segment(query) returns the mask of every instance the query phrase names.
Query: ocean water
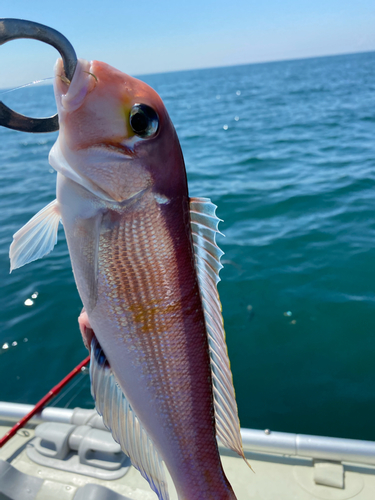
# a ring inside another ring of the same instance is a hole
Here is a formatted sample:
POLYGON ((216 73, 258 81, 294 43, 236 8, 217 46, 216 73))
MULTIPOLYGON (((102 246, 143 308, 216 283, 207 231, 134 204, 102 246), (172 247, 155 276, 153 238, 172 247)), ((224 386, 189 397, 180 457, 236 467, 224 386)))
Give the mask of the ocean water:
MULTIPOLYGON (((178 132, 185 157, 191 196, 209 196, 217 206, 223 234, 217 241, 225 252, 219 287, 241 423, 244 427, 375 440, 375 53, 361 54, 153 75, 141 77, 160 92, 178 132)), ((47 162, 48 153, 56 138, 56 134, 31 135, 0 128, 0 381, 0 400, 34 403, 86 356, 76 321, 82 306, 74 283, 63 230, 59 230, 59 242, 50 255, 9 274, 8 248, 13 234, 54 197, 56 175, 47 162)), ((51 86, 31 87, 0 96, 3 101, 27 115, 46 116, 55 110, 51 86)), ((83 373, 55 405, 92 406, 87 375, 83 373)))

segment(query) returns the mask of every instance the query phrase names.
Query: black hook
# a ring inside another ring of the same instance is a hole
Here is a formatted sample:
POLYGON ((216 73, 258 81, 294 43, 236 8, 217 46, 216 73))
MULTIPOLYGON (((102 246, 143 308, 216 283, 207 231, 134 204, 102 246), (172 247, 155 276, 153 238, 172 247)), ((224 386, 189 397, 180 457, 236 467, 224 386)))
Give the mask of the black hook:
MULTIPOLYGON (((42 41, 56 48, 62 57, 66 77, 71 81, 77 64, 77 57, 73 47, 67 39, 59 32, 51 28, 41 24, 26 20, 12 19, 0 19, 0 45, 12 40, 18 39, 29 38, 42 41)), ((0 101, 0 125, 9 128, 20 131, 36 133, 45 132, 50 132, 59 130, 58 115, 46 118, 30 118, 15 112, 0 101)))

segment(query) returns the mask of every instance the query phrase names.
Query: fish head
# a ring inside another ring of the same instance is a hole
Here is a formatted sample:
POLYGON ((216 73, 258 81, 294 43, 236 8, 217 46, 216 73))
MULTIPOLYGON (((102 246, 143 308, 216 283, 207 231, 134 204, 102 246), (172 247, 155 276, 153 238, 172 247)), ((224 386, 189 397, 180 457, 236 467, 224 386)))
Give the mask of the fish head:
POLYGON ((123 202, 151 189, 166 204, 171 198, 187 193, 186 173, 182 153, 176 132, 160 96, 147 84, 120 71, 102 62, 79 60, 71 83, 64 77, 63 66, 61 59, 56 64, 54 86, 59 118, 59 138, 50 155, 51 165, 66 176, 70 177, 100 197, 108 201, 123 202))

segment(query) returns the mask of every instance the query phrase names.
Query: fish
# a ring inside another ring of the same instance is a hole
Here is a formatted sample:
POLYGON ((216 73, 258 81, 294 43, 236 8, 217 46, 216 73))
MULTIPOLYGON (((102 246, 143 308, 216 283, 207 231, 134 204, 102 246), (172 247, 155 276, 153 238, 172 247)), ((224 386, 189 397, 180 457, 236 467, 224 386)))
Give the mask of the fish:
POLYGON ((115 439, 161 500, 169 499, 165 468, 169 471, 180 500, 226 500, 237 498, 223 470, 216 438, 246 460, 243 450, 238 413, 217 286, 223 253, 216 243, 219 221, 215 206, 209 199, 189 196, 185 164, 177 134, 160 96, 148 85, 102 62, 79 59, 72 82, 65 77, 61 59, 55 65, 54 89, 59 119, 59 135, 49 154, 49 163, 57 172, 56 199, 40 211, 14 235, 10 249, 11 271, 48 254, 56 244, 59 222, 63 223, 75 280, 84 308, 79 320, 84 342, 91 352, 90 375, 92 392, 98 412, 115 439))

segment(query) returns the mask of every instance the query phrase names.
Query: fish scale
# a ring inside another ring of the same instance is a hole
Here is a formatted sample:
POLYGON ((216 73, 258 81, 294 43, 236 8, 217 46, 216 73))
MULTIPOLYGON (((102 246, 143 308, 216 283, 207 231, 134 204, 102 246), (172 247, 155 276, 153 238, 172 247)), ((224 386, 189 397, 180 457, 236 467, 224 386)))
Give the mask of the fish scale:
MULTIPOLYGON (((205 435, 212 435, 213 410, 206 412, 201 401, 212 399, 210 373, 209 369, 201 369, 208 364, 196 360, 202 358, 202 351, 208 358, 208 346, 201 304, 196 281, 195 270, 191 268, 192 277, 188 278, 185 265, 179 267, 184 271, 180 279, 174 243, 168 230, 162 210, 150 195, 151 203, 141 209, 126 211, 111 229, 101 234, 99 245, 99 270, 103 265, 106 273, 99 273, 98 295, 106 297, 110 313, 117 324, 118 335, 137 352, 134 363, 142 365, 143 376, 148 380, 151 395, 159 402, 161 415, 170 417, 164 422, 175 429, 175 434, 182 443, 179 453, 190 453, 189 446, 194 443, 198 428, 202 428, 203 439, 210 444, 205 435), (121 306, 114 307, 113 293, 123 296, 121 306), (189 329, 189 345, 186 340, 185 321, 189 321, 196 327, 189 329), (189 414, 189 408, 202 408, 197 415, 189 414), (180 290, 179 280, 185 282, 183 294, 180 290), (190 300, 188 304, 181 302, 182 294, 190 300), (201 321, 191 316, 193 310, 194 316, 201 316, 201 321), (155 236, 150 238, 151 227, 155 236), (184 313, 184 307, 188 312, 188 319, 184 313), (144 209, 148 213, 145 219, 144 209)), ((174 212, 174 207, 170 207, 168 212, 174 212)), ((216 455, 216 443, 212 443, 216 455)), ((189 255, 182 260, 191 260, 189 255)), ((112 369, 116 372, 110 358, 112 369)))
MULTIPOLYGON (((174 431, 170 438, 178 449, 178 454, 174 452, 174 465, 167 463, 168 468, 185 467, 195 450, 200 450, 199 440, 205 442, 207 452, 194 457, 194 468, 189 479, 196 482, 195 476, 208 468, 213 455, 215 462, 219 461, 212 425, 213 420, 211 378, 208 366, 208 345, 202 309, 194 267, 190 268, 191 274, 189 278, 186 265, 179 265, 173 240, 163 211, 173 215, 177 212, 174 206, 161 208, 150 193, 140 207, 129 209, 117 220, 115 215, 112 229, 107 229, 100 235, 98 260, 100 269, 105 269, 104 273, 99 273, 98 293, 100 297, 106 297, 111 316, 117 325, 118 334, 125 344, 135 347, 134 365, 142 365, 142 373, 148 384, 150 395, 155 404, 154 410, 163 416, 163 425, 174 431), (113 294, 122 296, 121 306, 115 306, 113 294), (186 323, 193 325, 187 333, 186 323), (180 282, 185 283, 182 291, 180 282)), ((192 249, 190 245, 183 244, 184 253, 179 260, 193 262, 191 258, 192 249)), ((190 241, 182 223, 176 225, 184 229, 178 239, 190 241)), ((109 358, 112 368, 116 376, 116 367, 109 358)), ((142 421, 147 430, 147 419, 143 416, 142 421)), ((172 218, 172 229, 176 219, 175 214, 172 218)), ((137 408, 133 401, 133 407, 138 416, 137 408)), ((159 444, 159 451, 163 457, 162 449, 159 444)), ((217 462, 212 469, 217 470, 217 462)))

